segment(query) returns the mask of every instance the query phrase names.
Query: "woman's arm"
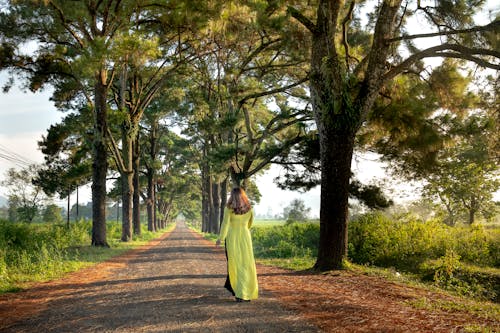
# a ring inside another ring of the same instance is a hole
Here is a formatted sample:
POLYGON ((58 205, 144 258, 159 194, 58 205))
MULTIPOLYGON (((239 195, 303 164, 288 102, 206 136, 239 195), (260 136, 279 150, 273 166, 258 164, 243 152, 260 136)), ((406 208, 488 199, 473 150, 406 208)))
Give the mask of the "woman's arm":
POLYGON ((253 210, 252 208, 249 220, 247 225, 248 227, 249 230, 252 227, 253 223, 253 210))
POLYGON ((230 212, 228 208, 226 206, 224 209, 224 216, 219 235, 219 237, 217 240, 216 245, 218 245, 223 241, 224 241, 227 235, 228 230, 229 226, 229 220, 230 212))

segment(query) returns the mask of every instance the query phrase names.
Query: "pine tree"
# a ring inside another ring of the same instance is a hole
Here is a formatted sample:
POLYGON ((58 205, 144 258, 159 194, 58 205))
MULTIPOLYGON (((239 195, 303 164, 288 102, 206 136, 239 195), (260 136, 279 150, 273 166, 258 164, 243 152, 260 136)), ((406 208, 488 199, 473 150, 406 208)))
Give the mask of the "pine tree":
MULTIPOLYGON (((436 1, 433 6, 422 6, 421 2, 411 3, 396 0, 384 1, 374 8, 366 8, 370 19, 365 28, 360 25, 359 16, 362 11, 356 11, 361 4, 355 1, 320 0, 287 7, 288 13, 305 27, 312 37, 310 79, 310 92, 320 145, 321 173, 320 240, 318 256, 315 266, 318 270, 340 269, 347 256, 347 231, 349 182, 351 175, 351 161, 357 135, 364 126, 383 87, 402 74, 420 73, 425 69, 420 60, 429 57, 458 58, 467 60, 488 68, 499 69, 500 53, 492 47, 490 33, 497 31, 500 24, 498 20, 484 26, 475 26, 472 17, 479 8, 478 4, 464 1, 436 1), (417 16, 426 19, 433 32, 411 35, 408 26, 409 18, 417 16), (420 50, 415 46, 414 40, 440 36, 440 43, 420 50)), ((279 2, 267 1, 273 7, 279 2)))

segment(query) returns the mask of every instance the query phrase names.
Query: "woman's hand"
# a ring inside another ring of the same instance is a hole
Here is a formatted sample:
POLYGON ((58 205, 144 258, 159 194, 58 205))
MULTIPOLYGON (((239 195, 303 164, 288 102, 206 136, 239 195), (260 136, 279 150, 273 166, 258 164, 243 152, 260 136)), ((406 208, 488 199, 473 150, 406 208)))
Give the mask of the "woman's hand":
POLYGON ((216 247, 219 247, 221 243, 221 240, 219 239, 218 238, 215 244, 216 244, 216 247))

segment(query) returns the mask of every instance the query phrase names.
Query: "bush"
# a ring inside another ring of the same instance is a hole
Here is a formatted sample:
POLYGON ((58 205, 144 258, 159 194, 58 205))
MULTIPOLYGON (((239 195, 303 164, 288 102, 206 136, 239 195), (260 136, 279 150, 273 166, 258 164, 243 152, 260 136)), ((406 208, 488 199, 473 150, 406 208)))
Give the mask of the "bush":
POLYGON ((498 301, 498 287, 500 283, 500 274, 498 270, 500 246, 500 230, 488 230, 480 226, 451 227, 437 221, 422 222, 409 215, 402 216, 396 219, 392 219, 380 213, 372 213, 361 216, 349 224, 349 257, 352 262, 360 264, 368 264, 384 267, 392 267, 402 271, 406 271, 419 274, 423 280, 431 281, 440 287, 452 290, 464 295, 473 296, 498 301))
POLYGON ((283 226, 277 226, 261 228, 252 228, 252 234, 255 256, 261 258, 275 258, 308 257, 313 257, 317 255, 317 248, 319 241, 319 225, 310 223, 297 224, 297 222, 283 226))
POLYGON ((423 222, 409 216, 403 216, 396 220, 379 213, 372 213, 361 216, 349 224, 349 257, 353 262, 363 264, 372 264, 384 267, 393 267, 402 269, 413 270, 428 259, 437 259, 446 255, 447 251, 452 250, 465 262, 487 266, 498 267, 499 261, 499 248, 500 232, 496 230, 486 230, 480 226, 470 227, 451 227, 434 220, 423 222))

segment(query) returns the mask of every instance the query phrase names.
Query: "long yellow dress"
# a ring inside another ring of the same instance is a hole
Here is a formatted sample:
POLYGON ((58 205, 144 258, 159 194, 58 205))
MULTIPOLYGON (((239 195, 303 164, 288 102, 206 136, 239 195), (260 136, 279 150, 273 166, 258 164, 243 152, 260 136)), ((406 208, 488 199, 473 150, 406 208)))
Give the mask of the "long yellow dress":
POLYGON ((228 261, 228 272, 230 284, 236 297, 245 300, 258 299, 258 284, 251 236, 250 231, 253 221, 253 213, 251 209, 247 213, 240 215, 236 214, 231 210, 226 207, 224 211, 224 217, 219 238, 221 242, 225 241, 228 261))

